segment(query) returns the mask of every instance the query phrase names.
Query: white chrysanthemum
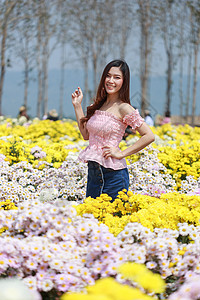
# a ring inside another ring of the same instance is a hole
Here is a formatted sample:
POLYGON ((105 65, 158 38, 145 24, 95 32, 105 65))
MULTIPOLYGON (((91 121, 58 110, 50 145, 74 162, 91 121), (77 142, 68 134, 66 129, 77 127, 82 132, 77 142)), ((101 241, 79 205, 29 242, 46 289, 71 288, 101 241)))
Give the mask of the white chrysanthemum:
POLYGON ((41 202, 45 202, 50 201, 58 197, 58 193, 59 194, 57 189, 53 188, 48 188, 50 189, 43 189, 40 194, 39 199, 41 202))
POLYGON ((191 231, 189 233, 190 238, 195 241, 195 240, 199 240, 200 238, 200 234, 197 230, 196 228, 191 228, 191 231))
POLYGON ((188 236, 186 235, 190 234, 191 231, 190 228, 187 223, 179 223, 178 225, 179 229, 179 233, 183 236, 188 236))
POLYGON ((30 258, 30 260, 29 258, 26 262, 26 267, 31 270, 36 270, 37 268, 38 263, 34 260, 30 258))
POLYGON ((45 279, 43 282, 42 280, 41 287, 44 292, 47 292, 51 290, 54 286, 54 285, 53 281, 49 279, 45 279))
POLYGON ((86 236, 89 232, 91 229, 88 225, 87 223, 81 223, 77 226, 77 230, 78 234, 80 234, 82 236, 86 236))
POLYGON ((62 270, 63 266, 64 266, 62 261, 58 259, 52 259, 54 260, 50 261, 50 263, 49 263, 51 268, 58 271, 62 270))
POLYGON ((200 263, 199 263, 195 266, 194 271, 195 273, 200 274, 200 263))
POLYGON ((157 263, 153 261, 150 261, 146 263, 147 268, 149 269, 153 269, 157 267, 157 263))
POLYGON ((48 228, 47 234, 46 234, 49 239, 55 239, 58 235, 58 231, 57 233, 56 229, 50 228, 49 230, 48 228))

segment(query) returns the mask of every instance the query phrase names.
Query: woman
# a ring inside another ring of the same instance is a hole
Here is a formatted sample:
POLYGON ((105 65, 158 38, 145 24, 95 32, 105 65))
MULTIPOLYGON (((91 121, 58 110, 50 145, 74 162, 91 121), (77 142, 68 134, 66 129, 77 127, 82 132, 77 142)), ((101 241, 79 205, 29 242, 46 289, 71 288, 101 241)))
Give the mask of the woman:
POLYGON ((150 126, 154 126, 154 122, 152 118, 149 110, 145 110, 144 114, 145 118, 144 119, 146 124, 150 126))
POLYGON ((22 116, 26 118, 28 121, 30 118, 27 113, 27 109, 25 105, 22 105, 19 109, 19 111, 18 118, 22 117, 22 116))
POLYGON ((164 118, 162 119, 161 124, 162 125, 169 123, 171 123, 171 116, 170 111, 166 111, 165 114, 164 118))
POLYGON ((138 111, 133 108, 130 103, 129 93, 130 75, 129 68, 126 62, 122 60, 113 60, 105 68, 103 72, 97 92, 96 98, 93 104, 87 108, 87 116, 84 115, 81 104, 83 95, 79 86, 72 95, 72 100, 79 128, 82 135, 85 140, 89 140, 89 146, 78 155, 80 160, 88 163, 88 176, 86 197, 90 196, 94 199, 104 193, 108 194, 114 200, 117 196, 119 191, 124 189, 128 190, 129 186, 129 177, 125 157, 130 155, 136 153, 154 141, 154 136, 152 132, 141 117, 138 111), (140 139, 126 149, 122 151, 118 147, 121 140, 128 125, 139 132, 141 136, 140 139))

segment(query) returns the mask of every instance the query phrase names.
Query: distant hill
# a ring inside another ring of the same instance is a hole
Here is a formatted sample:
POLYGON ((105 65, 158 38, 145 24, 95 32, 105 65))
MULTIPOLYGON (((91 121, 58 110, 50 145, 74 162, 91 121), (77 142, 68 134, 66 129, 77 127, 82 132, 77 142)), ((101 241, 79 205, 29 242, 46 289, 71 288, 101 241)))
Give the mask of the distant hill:
MULTIPOLYGON (((17 116, 19 107, 23 104, 23 95, 22 72, 18 72, 8 71, 6 74, 5 84, 3 94, 3 114, 15 117, 17 116)), ((166 79, 163 75, 158 77, 151 77, 150 82, 150 93, 149 97, 150 101, 150 109, 153 117, 157 114, 163 114, 165 105, 166 79)), ((81 86, 84 90, 83 71, 72 69, 74 70, 66 70, 65 75, 65 90, 64 111, 63 113, 65 117, 71 118, 75 118, 73 107, 71 103, 71 94, 77 86, 81 86)), ((49 87, 48 92, 49 96, 48 109, 54 108, 59 112, 59 102, 60 74, 59 70, 49 70, 49 87)), ((141 97, 140 92, 140 82, 138 76, 131 76, 131 101, 132 105, 140 109, 140 101, 141 97)), ((29 89, 28 108, 28 113, 33 118, 36 114, 37 90, 37 81, 31 81, 29 89)), ((179 115, 180 111, 179 89, 178 85, 179 79, 177 74, 173 78, 173 98, 171 108, 172 115, 179 115)), ((196 115, 200 115, 200 89, 198 85, 197 90, 197 101, 196 115)), ((186 91, 187 79, 185 75, 183 80, 184 94, 186 91)), ((90 80, 92 79, 92 75, 90 73, 90 80)), ((189 112, 191 115, 191 106, 189 112)))

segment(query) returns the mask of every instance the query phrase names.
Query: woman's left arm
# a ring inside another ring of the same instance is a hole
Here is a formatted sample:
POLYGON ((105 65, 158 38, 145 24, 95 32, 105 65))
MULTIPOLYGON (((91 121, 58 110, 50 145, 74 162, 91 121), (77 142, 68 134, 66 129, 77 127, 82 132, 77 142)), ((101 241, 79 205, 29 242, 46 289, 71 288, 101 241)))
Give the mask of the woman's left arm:
POLYGON ((146 123, 144 122, 137 130, 140 134, 141 136, 134 144, 125 149, 126 150, 121 151, 121 157, 119 158, 123 158, 129 156, 138 152, 147 146, 155 140, 154 134, 153 133, 146 123))
POLYGON ((126 103, 123 103, 121 107, 121 111, 122 117, 126 116, 130 117, 132 113, 136 115, 138 119, 138 124, 141 125, 135 129, 140 133, 141 137, 134 144, 130 146, 126 149, 122 151, 118 148, 107 146, 103 147, 103 155, 105 158, 112 157, 119 159, 129 156, 138 152, 147 146, 155 140, 154 134, 153 133, 149 127, 140 116, 138 112, 135 112, 134 108, 130 105, 126 103))
POLYGON ((154 134, 153 133, 146 123, 144 122, 140 127, 136 129, 140 134, 141 136, 135 143, 124 150, 122 151, 118 148, 114 147, 106 146, 103 147, 103 155, 105 158, 112 157, 119 159, 129 156, 138 152, 147 146, 155 140, 154 134))

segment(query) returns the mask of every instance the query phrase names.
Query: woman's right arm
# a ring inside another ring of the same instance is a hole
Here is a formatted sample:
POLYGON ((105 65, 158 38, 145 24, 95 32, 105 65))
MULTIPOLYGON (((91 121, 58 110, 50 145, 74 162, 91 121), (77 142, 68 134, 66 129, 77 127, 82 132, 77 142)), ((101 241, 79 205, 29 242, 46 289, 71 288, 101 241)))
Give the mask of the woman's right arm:
POLYGON ((79 86, 78 89, 77 88, 73 94, 72 92, 72 104, 73 104, 79 129, 85 141, 89 139, 89 135, 88 131, 86 127, 86 122, 84 123, 80 122, 81 118, 85 116, 84 115, 81 103, 82 103, 83 95, 82 91, 79 86))

